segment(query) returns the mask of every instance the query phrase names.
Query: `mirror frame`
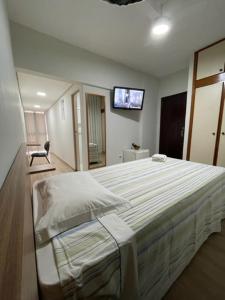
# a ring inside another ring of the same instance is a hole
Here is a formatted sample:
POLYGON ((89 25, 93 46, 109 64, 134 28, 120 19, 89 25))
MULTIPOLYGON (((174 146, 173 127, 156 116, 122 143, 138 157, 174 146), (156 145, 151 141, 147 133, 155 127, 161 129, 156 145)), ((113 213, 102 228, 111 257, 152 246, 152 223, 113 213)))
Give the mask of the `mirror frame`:
POLYGON ((85 97, 86 113, 86 124, 87 140, 87 144, 88 162, 88 170, 91 170, 99 168, 104 167, 106 166, 107 156, 107 149, 106 128, 106 104, 105 99, 107 98, 103 95, 89 92, 87 93, 85 93, 85 97), (104 102, 104 108, 105 116, 104 120, 105 136, 104 135, 105 141, 105 157, 104 164, 100 165, 102 166, 97 166, 94 168, 90 168, 90 158, 89 141, 89 132, 88 127, 89 129, 88 122, 88 107, 87 103, 88 101, 87 96, 90 95, 97 96, 102 98, 104 102))

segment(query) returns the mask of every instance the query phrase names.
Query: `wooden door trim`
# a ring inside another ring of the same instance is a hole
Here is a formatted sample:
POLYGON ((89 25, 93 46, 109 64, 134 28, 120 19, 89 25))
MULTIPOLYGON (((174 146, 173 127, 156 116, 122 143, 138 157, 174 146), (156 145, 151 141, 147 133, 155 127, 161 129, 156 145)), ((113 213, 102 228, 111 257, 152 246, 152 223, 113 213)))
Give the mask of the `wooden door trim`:
POLYGON ((218 155, 220 140, 221 135, 221 131, 223 119, 224 108, 225 96, 225 85, 223 81, 221 95, 220 109, 218 122, 217 133, 215 147, 214 156, 213 165, 217 165, 218 155))
POLYGON ((87 101, 88 103, 87 96, 91 93, 85 93, 85 97, 86 111, 86 123, 87 139, 87 144, 88 160, 88 170, 90 170, 90 157, 89 142, 90 138, 89 137, 89 128, 88 113, 88 106, 87 101))
POLYGON ((88 159, 88 170, 90 170, 90 158, 89 141, 89 132, 88 127, 89 129, 88 116, 88 109, 87 100, 87 96, 90 95, 101 97, 104 101, 105 117, 104 123, 105 129, 105 161, 103 166, 98 166, 94 169, 100 168, 106 166, 107 156, 107 149, 106 144, 107 146, 106 133, 106 104, 105 102, 106 96, 94 93, 88 92, 89 93, 85 93, 85 97, 86 111, 86 123, 87 137, 87 141, 88 159))
MULTIPOLYGON (((76 144, 75 129, 76 115, 75 117, 74 111, 75 107, 74 106, 74 98, 80 91, 81 90, 77 90, 76 92, 71 95, 72 108, 72 112, 73 128, 73 135, 74 147, 75 163, 75 171, 78 171, 77 166, 78 165, 77 160, 77 149, 76 144)), ((79 152, 79 149, 78 150, 79 152)))
POLYGON ((198 50, 197 53, 201 52, 218 44, 224 41, 225 41, 225 38, 223 38, 213 43, 198 50))
POLYGON ((192 88, 191 106, 190 116, 189 127, 188 139, 187 152, 187 160, 190 160, 191 145, 192 135, 193 126, 194 112, 195 102, 196 84, 197 73, 198 57, 198 53, 197 51, 194 55, 194 66, 193 71, 192 88))
POLYGON ((221 73, 219 73, 202 79, 196 80, 196 82, 195 87, 197 88, 206 86, 210 85, 224 81, 225 81, 225 72, 221 73))

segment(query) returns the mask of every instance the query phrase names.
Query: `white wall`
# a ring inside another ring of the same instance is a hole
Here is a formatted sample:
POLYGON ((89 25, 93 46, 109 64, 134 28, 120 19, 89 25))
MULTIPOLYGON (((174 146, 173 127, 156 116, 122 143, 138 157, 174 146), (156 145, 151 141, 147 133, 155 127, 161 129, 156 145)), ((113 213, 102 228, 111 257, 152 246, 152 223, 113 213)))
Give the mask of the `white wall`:
POLYGON ((139 138, 136 142, 141 144, 144 147, 150 148, 151 152, 155 152, 156 146, 156 136, 158 89, 158 80, 155 78, 140 72, 135 71, 126 66, 120 64, 82 49, 73 46, 46 35, 42 34, 23 26, 13 23, 11 25, 13 49, 16 67, 54 76, 68 80, 96 86, 108 89, 112 89, 116 85, 138 88, 143 88, 146 90, 144 108, 137 121, 136 118, 132 112, 113 114, 115 122, 120 115, 121 125, 123 121, 126 128, 126 132, 117 131, 118 139, 125 141, 126 145, 130 145, 133 140, 133 129, 135 138, 138 134, 139 138), (132 120, 127 123, 128 119, 132 120))
MULTIPOLYGON (((161 98, 180 93, 184 92, 188 90, 188 77, 189 71, 185 69, 165 77, 160 80, 159 89, 158 101, 157 112, 157 153, 159 149, 160 126, 160 122, 161 106, 161 98)), ((186 124, 185 126, 185 137, 186 135, 186 124)), ((187 112, 188 110, 188 103, 187 105, 187 112)))
POLYGON ((173 95, 187 91, 188 81, 188 69, 185 69, 169 75, 160 79, 159 92, 160 99, 167 96, 173 95))
MULTIPOLYGON (((129 111, 117 110, 113 109, 111 103, 110 90, 102 89, 89 86, 85 85, 83 88, 83 99, 85 99, 85 93, 92 93, 100 95, 105 96, 106 116, 106 161, 107 165, 110 165, 122 162, 123 150, 131 147, 131 143, 134 142, 140 145, 141 141, 140 131, 141 129, 141 120, 140 122, 142 112, 138 111, 129 111)), ((87 149, 87 143, 84 148, 87 149)), ((86 112, 84 115, 86 116, 86 112)))
POLYGON ((106 114, 106 161, 107 165, 110 165, 122 162, 123 154, 124 149, 130 148, 132 142, 139 144, 141 143, 141 134, 140 134, 142 125, 141 120, 141 116, 142 112, 138 111, 130 111, 116 110, 112 109, 111 100, 111 91, 108 89, 104 89, 86 85, 80 86, 76 84, 63 96, 49 109, 46 115, 49 138, 51 142, 51 151, 74 168, 75 168, 74 148, 72 114, 71 96, 75 91, 80 90, 81 94, 81 106, 82 128, 82 138, 83 160, 82 162, 85 170, 88 170, 88 156, 86 120, 86 93, 92 93, 105 96, 106 114), (65 120, 62 119, 61 110, 61 100, 64 99, 65 107, 65 120))
POLYGON ((18 88, 12 54, 7 14, 4 0, 0 0, 0 40, 1 38, 0 47, 0 189, 21 144, 25 140, 24 129, 24 122, 21 103, 19 95, 18 88))
POLYGON ((72 102, 71 95, 81 88, 79 85, 74 84, 48 111, 46 115, 49 139, 51 143, 50 148, 50 152, 52 152, 64 161, 74 169, 75 169, 74 135, 73 128, 72 106, 72 102), (61 102, 64 98, 64 116, 62 116, 62 109, 61 102))

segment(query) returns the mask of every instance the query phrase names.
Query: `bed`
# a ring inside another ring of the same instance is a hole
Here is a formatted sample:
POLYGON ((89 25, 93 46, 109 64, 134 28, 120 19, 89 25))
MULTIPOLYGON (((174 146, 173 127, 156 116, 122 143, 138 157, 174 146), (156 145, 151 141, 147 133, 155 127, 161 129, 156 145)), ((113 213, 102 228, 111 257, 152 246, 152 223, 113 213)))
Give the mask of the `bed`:
POLYGON ((90 163, 98 163, 99 161, 98 145, 94 143, 89 143, 89 159, 90 163))
MULTIPOLYGON (((202 164, 168 158, 166 162, 155 162, 150 158, 135 161, 93 170, 89 172, 94 179, 110 191, 130 201, 133 207, 118 214, 119 218, 131 228, 135 235, 138 279, 138 289, 139 299, 161 299, 181 273, 210 234, 221 231, 221 220, 225 218, 225 169, 202 164)), ((42 295, 44 300, 79 299, 122 299, 120 294, 121 278, 121 252, 117 244, 111 235, 97 219, 80 225, 54 237, 51 241, 41 246, 36 248, 38 276, 42 295)), ((34 186, 34 222, 41 213, 40 196, 34 186)))

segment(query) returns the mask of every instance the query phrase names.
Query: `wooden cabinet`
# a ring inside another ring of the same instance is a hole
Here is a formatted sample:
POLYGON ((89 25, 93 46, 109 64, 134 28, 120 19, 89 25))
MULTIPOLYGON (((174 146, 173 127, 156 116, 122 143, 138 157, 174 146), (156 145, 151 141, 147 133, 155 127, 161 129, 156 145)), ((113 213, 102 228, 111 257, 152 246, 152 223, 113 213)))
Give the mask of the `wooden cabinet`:
POLYGON ((220 110, 221 97, 222 89, 222 82, 212 85, 203 87, 196 89, 195 102, 194 116, 193 120, 192 139, 192 143, 190 156, 190 160, 192 161, 209 164, 213 164, 218 125, 218 121, 220 110))
POLYGON ((195 53, 193 81, 193 87, 191 111, 189 133, 189 137, 187 153, 187 159, 196 162, 225 167, 225 68, 225 39, 204 49, 200 50, 195 53))
POLYGON ((225 109, 223 112, 223 117, 221 129, 219 133, 220 135, 219 145, 218 154, 217 165, 220 166, 225 167, 225 109))
POLYGON ((225 40, 223 41, 203 50, 198 53, 198 61, 197 76, 197 80, 200 79, 220 73, 223 73, 225 70, 224 71, 225 63, 225 40))

